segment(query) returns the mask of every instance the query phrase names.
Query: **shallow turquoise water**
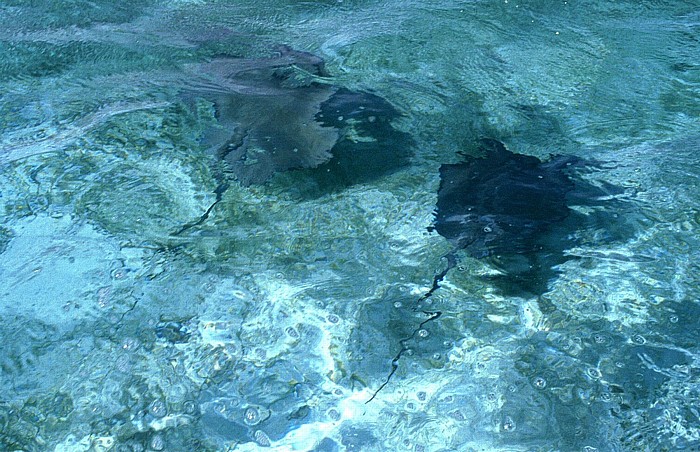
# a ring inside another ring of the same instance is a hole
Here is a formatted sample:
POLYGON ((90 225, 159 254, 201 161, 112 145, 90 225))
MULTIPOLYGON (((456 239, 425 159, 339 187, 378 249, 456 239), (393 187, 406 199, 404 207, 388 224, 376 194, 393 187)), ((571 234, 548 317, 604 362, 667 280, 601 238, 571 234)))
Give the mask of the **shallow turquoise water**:
POLYGON ((7 450, 385 450, 439 451, 498 450, 689 450, 700 447, 698 329, 700 193, 700 11, 694 2, 490 1, 145 2, 7 1, 0 5, 0 297, 0 449, 7 450), (181 97, 198 63, 216 56, 268 57, 279 43, 323 57, 333 85, 379 94, 404 114, 393 125, 413 138, 411 164, 378 179, 308 196, 309 170, 281 173, 267 184, 244 187, 233 180, 206 220, 190 228, 213 204, 227 169, 203 147, 199 137, 216 123, 215 108, 206 99, 181 97), (494 266, 463 254, 430 301, 443 314, 411 338, 389 383, 369 401, 388 376, 401 343, 426 319, 412 308, 445 265, 450 243, 427 228, 432 224, 441 164, 457 162, 485 135, 502 140, 512 151, 544 158, 553 152, 606 162, 585 178, 625 189, 617 220, 578 232, 582 238, 544 294, 505 295, 488 278, 494 266))

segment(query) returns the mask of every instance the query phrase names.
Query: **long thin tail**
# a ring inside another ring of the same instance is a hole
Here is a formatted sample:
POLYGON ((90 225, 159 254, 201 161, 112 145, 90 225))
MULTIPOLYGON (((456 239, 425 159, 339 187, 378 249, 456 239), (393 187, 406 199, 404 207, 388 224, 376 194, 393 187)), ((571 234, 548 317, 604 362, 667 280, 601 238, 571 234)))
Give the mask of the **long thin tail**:
POLYGON ((186 231, 196 226, 203 224, 208 218, 211 212, 218 203, 222 200, 224 192, 228 189, 229 185, 228 183, 224 182, 217 187, 214 192, 216 195, 216 199, 200 217, 197 221, 183 225, 179 230, 172 234, 176 236, 181 234, 186 231))
POLYGON ((404 353, 409 350, 407 343, 416 336, 421 329, 428 323, 438 318, 442 315, 442 311, 428 311, 420 309, 421 304, 431 297, 440 287, 440 284, 450 270, 454 268, 457 263, 456 250, 453 250, 444 256, 447 260, 447 266, 439 273, 434 276, 431 288, 423 295, 418 299, 412 309, 413 312, 422 311, 427 317, 413 331, 410 336, 404 338, 399 341, 401 348, 391 362, 391 370, 385 380, 373 394, 371 398, 365 402, 366 404, 374 400, 380 391, 388 384, 398 368, 398 363, 404 353))

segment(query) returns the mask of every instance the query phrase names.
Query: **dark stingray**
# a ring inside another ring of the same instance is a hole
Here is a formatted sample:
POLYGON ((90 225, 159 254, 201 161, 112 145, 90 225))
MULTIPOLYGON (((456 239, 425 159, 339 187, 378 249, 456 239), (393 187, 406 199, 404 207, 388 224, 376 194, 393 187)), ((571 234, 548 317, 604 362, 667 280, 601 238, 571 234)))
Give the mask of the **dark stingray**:
POLYGON ((386 159, 382 152, 387 152, 385 144, 392 144, 385 137, 406 140, 408 136, 393 129, 389 121, 400 115, 394 107, 379 96, 366 92, 343 89, 331 83, 322 59, 309 53, 296 51, 282 45, 275 57, 254 59, 223 57, 189 68, 196 76, 184 90, 186 96, 207 98, 215 104, 218 125, 205 133, 202 142, 227 163, 228 168, 243 186, 265 183, 276 173, 294 169, 315 168, 328 163, 318 174, 345 172, 354 174, 347 183, 362 181, 361 172, 351 167, 366 158, 374 159, 374 163, 364 167, 372 177, 379 176, 407 163, 410 154, 406 145, 386 159), (354 158, 347 157, 354 153, 354 158))
POLYGON ((474 258, 486 259, 501 272, 496 279, 497 287, 506 294, 527 297, 544 294, 549 283, 556 275, 556 266, 573 257, 565 254, 566 250, 576 245, 579 239, 579 232, 586 229, 608 231, 609 235, 597 238, 605 241, 623 238, 635 230, 616 215, 622 210, 622 202, 615 200, 624 190, 609 184, 602 183, 595 185, 575 176, 576 172, 601 166, 598 162, 587 161, 576 157, 555 155, 544 162, 535 157, 509 152, 501 142, 483 139, 479 157, 466 156, 464 163, 442 165, 440 169, 441 178, 434 224, 431 228, 447 239, 455 247, 446 256, 447 266, 434 276, 432 286, 412 307, 413 312, 421 312, 426 316, 409 336, 399 340, 400 350, 391 361, 391 369, 387 377, 368 401, 372 401, 388 383, 398 368, 399 359, 410 349, 418 331, 442 315, 440 311, 429 310, 424 302, 433 295, 448 272, 457 265, 459 252, 465 252, 474 258), (571 208, 576 205, 588 208, 585 215, 571 208))
POLYGON ((614 207, 612 199, 623 192, 620 188, 607 184, 594 185, 576 177, 575 172, 599 165, 573 156, 552 155, 546 162, 535 157, 509 152, 501 142, 484 139, 480 157, 467 157, 463 163, 442 165, 434 230, 450 241, 456 250, 463 250, 476 259, 486 258, 502 273, 497 279, 502 290, 511 294, 540 294, 546 291, 549 281, 556 276, 556 266, 567 260, 566 250, 577 244, 578 230, 590 227, 611 227, 618 222, 615 212, 598 210, 598 214, 583 215, 570 206, 603 206, 608 199, 609 207, 614 207))

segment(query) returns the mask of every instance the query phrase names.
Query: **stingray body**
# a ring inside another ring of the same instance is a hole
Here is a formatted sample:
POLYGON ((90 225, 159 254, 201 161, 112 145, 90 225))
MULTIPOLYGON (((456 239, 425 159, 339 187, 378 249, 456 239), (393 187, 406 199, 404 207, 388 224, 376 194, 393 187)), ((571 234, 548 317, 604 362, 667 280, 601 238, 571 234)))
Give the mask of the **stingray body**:
MULTIPOLYGON (((347 154, 353 152, 350 143, 355 143, 360 156, 368 154, 361 150, 373 142, 375 152, 384 149, 382 140, 388 135, 406 139, 407 135, 397 131, 388 123, 389 119, 399 116, 393 106, 378 96, 367 92, 347 90, 332 84, 322 59, 312 54, 293 50, 282 45, 274 57, 253 59, 225 57, 216 58, 188 69, 193 75, 192 81, 183 90, 187 96, 207 98, 215 105, 218 124, 205 133, 202 142, 227 163, 228 168, 243 186, 266 183, 275 173, 304 168, 316 168, 338 157, 323 170, 343 168, 345 172, 353 170, 347 166, 360 159, 347 158, 347 154)), ((381 154, 370 167, 379 168, 377 176, 408 162, 408 146, 404 146, 397 154, 406 158, 381 159, 381 154)))
POLYGON ((593 206, 600 204, 600 200, 622 191, 613 186, 595 186, 575 177, 574 170, 596 164, 576 157, 554 155, 544 162, 535 157, 509 152, 501 142, 493 140, 483 140, 482 157, 467 157, 464 162, 444 165, 440 168, 441 179, 435 216, 434 230, 451 242, 456 250, 464 250, 471 256, 478 259, 487 258, 500 272, 500 287, 504 292, 522 294, 542 294, 547 288, 547 284, 556 274, 556 266, 568 259, 564 252, 575 244, 578 229, 590 226, 590 221, 614 223, 613 214, 587 218, 570 207, 574 204, 593 206))
POLYGON ((510 152, 499 142, 488 140, 482 148, 485 155, 479 158, 471 158, 462 163, 442 165, 440 169, 441 183, 438 194, 435 230, 458 248, 465 249, 474 257, 479 258, 500 253, 528 253, 536 250, 538 236, 546 231, 552 224, 563 221, 570 213, 565 196, 576 187, 565 170, 568 166, 581 162, 575 158, 556 156, 546 163, 534 157, 510 152))

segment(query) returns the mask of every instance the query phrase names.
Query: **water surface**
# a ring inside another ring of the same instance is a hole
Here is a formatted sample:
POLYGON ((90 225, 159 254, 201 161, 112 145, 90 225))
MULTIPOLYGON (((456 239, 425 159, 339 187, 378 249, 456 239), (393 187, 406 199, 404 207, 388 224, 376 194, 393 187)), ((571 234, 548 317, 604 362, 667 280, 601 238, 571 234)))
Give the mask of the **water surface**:
POLYGON ((0 338, 0 443, 2 450, 366 450, 459 451, 480 450, 687 450, 700 447, 698 358, 700 183, 700 11, 692 1, 281 1, 16 1, 0 5, 0 338), (192 69, 214 57, 270 58, 279 44, 322 57, 332 85, 379 95, 402 113, 391 125, 411 137, 411 162, 392 172, 342 187, 325 188, 311 169, 281 173, 264 185, 241 186, 202 143, 202 135, 217 124, 216 108, 208 98, 181 94, 200 83, 192 69), (610 224, 591 222, 574 231, 578 240, 542 294, 503 292, 489 275, 498 270, 491 262, 462 253, 424 309, 442 312, 429 323, 415 305, 445 266, 451 243, 428 229, 433 221, 442 164, 459 162, 484 137, 499 139, 512 151, 544 159, 555 153, 603 162, 582 176, 588 183, 621 187, 616 203, 600 204, 610 224), (387 384, 393 357, 406 348, 387 384))

